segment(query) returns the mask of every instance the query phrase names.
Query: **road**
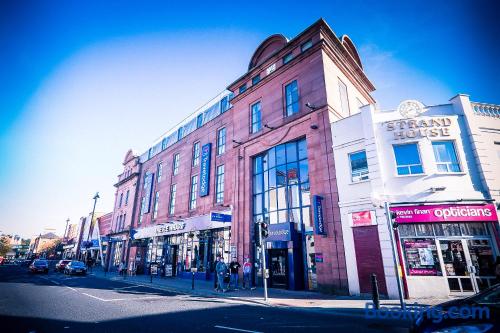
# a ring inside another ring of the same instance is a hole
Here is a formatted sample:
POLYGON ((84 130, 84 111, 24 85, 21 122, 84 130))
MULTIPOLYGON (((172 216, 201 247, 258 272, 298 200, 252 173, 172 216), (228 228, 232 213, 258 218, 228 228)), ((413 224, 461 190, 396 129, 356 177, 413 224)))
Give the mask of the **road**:
POLYGON ((170 292, 149 287, 140 286, 88 276, 70 277, 60 273, 51 272, 47 275, 31 275, 25 267, 11 266, 0 266, 0 329, 1 333, 34 332, 38 333, 109 332, 115 333, 135 332, 216 332, 220 333, 243 332, 346 332, 407 332, 404 324, 392 321, 371 321, 363 318, 346 315, 308 312, 265 306, 225 299, 201 297, 170 292))

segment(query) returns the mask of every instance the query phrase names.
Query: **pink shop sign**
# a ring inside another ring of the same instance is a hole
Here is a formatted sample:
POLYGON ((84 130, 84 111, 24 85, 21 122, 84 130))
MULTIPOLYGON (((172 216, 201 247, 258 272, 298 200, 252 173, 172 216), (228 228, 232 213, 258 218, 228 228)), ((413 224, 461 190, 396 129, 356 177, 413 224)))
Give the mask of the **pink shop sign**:
POLYGON ((494 222, 498 221, 498 218, 495 205, 491 204, 461 205, 441 204, 443 205, 423 205, 411 206, 391 207, 390 210, 396 213, 396 221, 399 223, 414 223, 437 222, 494 222))

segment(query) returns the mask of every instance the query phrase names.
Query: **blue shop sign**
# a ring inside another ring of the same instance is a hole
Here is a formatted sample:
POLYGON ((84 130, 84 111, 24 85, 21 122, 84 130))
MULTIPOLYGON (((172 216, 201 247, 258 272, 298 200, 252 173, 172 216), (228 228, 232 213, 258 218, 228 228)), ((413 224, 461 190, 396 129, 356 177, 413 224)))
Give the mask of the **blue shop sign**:
POLYGON ((220 222, 231 222, 232 220, 232 216, 228 214, 227 214, 212 212, 211 215, 211 221, 220 222))
POLYGON ((323 197, 322 197, 318 195, 314 195, 313 198, 313 213, 314 229, 316 234, 321 235, 326 235, 325 223, 324 218, 322 204, 323 197))
POLYGON ((209 195, 210 179, 210 173, 211 151, 211 143, 208 143, 202 146, 201 156, 200 175, 200 181, 199 196, 201 197, 209 195))
POLYGON ((292 233, 294 230, 292 223, 280 223, 278 224, 270 224, 268 225, 268 229, 269 233, 267 239, 266 237, 266 241, 270 242, 277 241, 288 241, 292 240, 292 233))

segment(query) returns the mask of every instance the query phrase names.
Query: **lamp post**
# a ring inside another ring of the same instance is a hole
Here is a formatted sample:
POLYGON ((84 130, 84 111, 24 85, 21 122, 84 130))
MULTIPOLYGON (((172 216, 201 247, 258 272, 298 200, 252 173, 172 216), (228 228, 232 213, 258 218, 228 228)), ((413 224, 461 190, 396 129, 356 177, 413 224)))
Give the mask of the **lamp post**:
POLYGON ((64 239, 63 237, 64 241, 66 241, 67 243, 68 237, 67 233, 68 229, 68 225, 70 220, 71 219, 67 218, 66 223, 64 235, 64 239))
POLYGON ((93 196, 94 203, 89 226, 87 238, 87 246, 86 259, 88 259, 88 244, 90 236, 90 234, 94 217, 97 200, 100 198, 98 193, 97 191, 94 197, 93 196))

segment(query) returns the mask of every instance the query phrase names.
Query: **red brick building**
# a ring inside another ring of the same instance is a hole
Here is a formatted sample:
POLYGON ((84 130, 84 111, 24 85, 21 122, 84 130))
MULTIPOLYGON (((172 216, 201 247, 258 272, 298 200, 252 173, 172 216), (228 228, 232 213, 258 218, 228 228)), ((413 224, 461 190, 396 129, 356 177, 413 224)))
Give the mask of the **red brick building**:
MULTIPOLYGON (((194 269, 198 278, 213 278, 215 255, 222 255, 226 262, 235 256, 241 264, 246 257, 257 263, 261 257, 254 241, 255 222, 265 221, 269 223, 270 235, 266 243, 271 287, 318 290, 346 293, 348 289, 332 147, 330 122, 358 112, 359 106, 375 102, 369 94, 375 89, 365 75, 355 46, 347 36, 337 37, 324 20, 320 19, 290 41, 282 35, 272 35, 260 44, 251 58, 247 72, 228 86, 228 91, 209 103, 185 122, 172 130, 139 159, 138 198, 132 224, 134 240, 131 244, 129 264, 139 271, 147 271, 151 262, 153 273, 178 276, 188 275, 194 269)), ((261 274, 257 268, 256 280, 260 280, 261 274)))

